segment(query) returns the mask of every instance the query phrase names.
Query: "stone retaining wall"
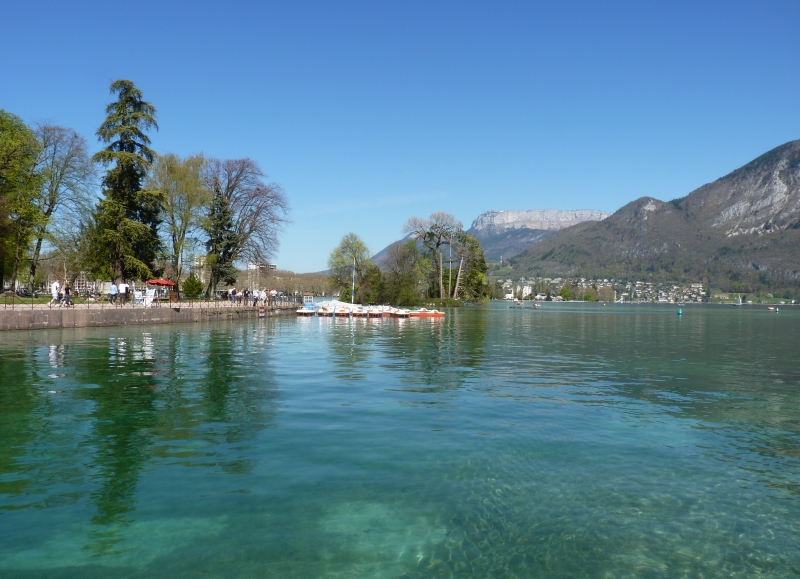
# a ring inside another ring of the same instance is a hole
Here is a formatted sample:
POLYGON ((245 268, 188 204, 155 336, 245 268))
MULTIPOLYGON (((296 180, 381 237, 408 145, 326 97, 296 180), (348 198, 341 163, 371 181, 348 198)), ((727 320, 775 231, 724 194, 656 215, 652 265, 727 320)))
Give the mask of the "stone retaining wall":
MULTIPOLYGON (((113 326, 195 322, 214 320, 258 318, 258 307, 197 307, 192 307, 120 308, 92 308, 82 309, 78 308, 28 309, 21 308, 0 310, 0 331, 113 326)), ((294 313, 297 307, 294 303, 266 309, 265 316, 294 313)))

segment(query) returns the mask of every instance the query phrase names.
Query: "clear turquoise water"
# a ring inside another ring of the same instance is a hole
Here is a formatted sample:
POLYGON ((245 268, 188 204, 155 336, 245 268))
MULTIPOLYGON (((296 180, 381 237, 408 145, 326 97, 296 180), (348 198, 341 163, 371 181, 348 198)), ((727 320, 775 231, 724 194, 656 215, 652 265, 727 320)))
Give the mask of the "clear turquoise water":
POLYGON ((679 318, 674 307, 554 305, 523 311, 495 305, 449 311, 446 320, 381 321, 284 318, 241 322, 0 334, 0 576, 69 578, 250 577, 798 577, 800 566, 800 311, 686 306, 679 318))

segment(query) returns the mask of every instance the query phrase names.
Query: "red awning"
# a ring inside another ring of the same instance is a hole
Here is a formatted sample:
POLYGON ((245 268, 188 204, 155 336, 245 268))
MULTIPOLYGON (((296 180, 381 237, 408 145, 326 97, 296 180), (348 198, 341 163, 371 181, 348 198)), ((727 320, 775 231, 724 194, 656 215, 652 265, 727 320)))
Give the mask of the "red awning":
POLYGON ((161 286, 177 286, 177 283, 172 281, 161 279, 153 279, 147 281, 147 284, 161 286))

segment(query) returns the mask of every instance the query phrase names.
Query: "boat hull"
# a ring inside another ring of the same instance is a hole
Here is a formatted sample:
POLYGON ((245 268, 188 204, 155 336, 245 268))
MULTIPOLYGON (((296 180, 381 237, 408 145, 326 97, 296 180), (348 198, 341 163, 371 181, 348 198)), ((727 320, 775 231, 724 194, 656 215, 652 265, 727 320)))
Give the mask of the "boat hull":
POLYGON ((343 317, 348 318, 352 317, 359 318, 375 319, 392 318, 441 318, 445 316, 444 312, 422 308, 418 310, 410 310, 388 306, 369 307, 359 306, 351 306, 348 304, 335 307, 325 306, 311 309, 306 307, 301 308, 296 311, 298 316, 343 317))

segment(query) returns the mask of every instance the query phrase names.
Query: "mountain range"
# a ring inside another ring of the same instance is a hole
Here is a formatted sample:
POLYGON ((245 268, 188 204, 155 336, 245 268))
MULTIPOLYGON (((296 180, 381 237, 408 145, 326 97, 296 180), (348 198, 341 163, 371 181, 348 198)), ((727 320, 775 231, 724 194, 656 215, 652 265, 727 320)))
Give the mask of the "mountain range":
MULTIPOLYGON (((599 220, 605 218, 608 214, 595 210, 564 210, 545 209, 521 211, 495 210, 484 212, 475 219, 467 231, 478 239, 488 261, 496 261, 505 260, 524 251, 536 243, 548 237, 560 229, 581 223, 587 220, 599 220)), ((411 238, 410 234, 399 241, 389 245, 374 255, 371 260, 379 264, 385 257, 389 248, 395 243, 407 241, 411 238)))
POLYGON ((545 209, 541 210, 515 211, 489 211, 480 215, 475 219, 467 232, 475 236, 480 242, 487 260, 498 261, 512 257, 560 230, 589 220, 598 221, 606 218, 608 214, 595 210, 564 210, 545 209))
POLYGON ((800 286, 800 141, 792 141, 770 151, 720 179, 696 189, 685 197, 666 202, 649 197, 642 197, 626 205, 601 221, 587 221, 557 231, 512 258, 510 262, 516 275, 608 277, 661 281, 701 281, 732 291, 754 291, 766 289, 793 288, 800 286))

